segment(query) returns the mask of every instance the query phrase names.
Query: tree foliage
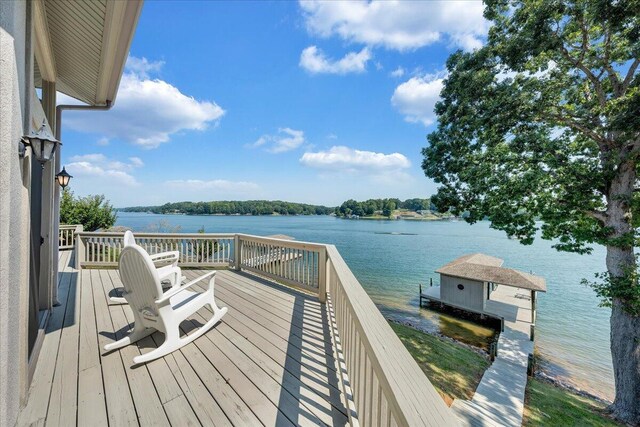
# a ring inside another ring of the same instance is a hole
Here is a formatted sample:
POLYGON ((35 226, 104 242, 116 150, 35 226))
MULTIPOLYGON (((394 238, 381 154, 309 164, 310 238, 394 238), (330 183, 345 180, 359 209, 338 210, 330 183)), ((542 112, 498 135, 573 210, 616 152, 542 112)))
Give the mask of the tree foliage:
POLYGON ((66 187, 62 193, 60 204, 60 222, 64 224, 82 224, 85 231, 94 231, 100 229, 107 229, 113 226, 116 220, 116 213, 109 201, 105 199, 105 195, 91 195, 84 197, 74 197, 73 192, 66 187))
POLYGON ((210 215, 214 214, 231 215, 237 214, 242 215, 270 215, 274 214, 287 215, 325 215, 330 213, 334 210, 328 207, 280 201, 253 200, 249 201, 222 201, 200 202, 185 202, 167 203, 161 206, 145 206, 129 207, 122 210, 128 212, 151 212, 159 214, 166 214, 179 213, 193 215, 210 215))
POLYGON ((542 238, 554 240, 554 248, 586 254, 595 243, 607 246, 607 269, 594 289, 612 309, 612 350, 617 388, 613 409, 616 416, 632 423, 640 422, 640 333, 640 295, 634 251, 638 237, 640 197, 637 191, 640 145, 640 0, 590 0, 486 0, 485 17, 492 22, 486 46, 469 53, 457 52, 448 59, 445 84, 435 109, 438 119, 438 129, 427 136, 429 144, 424 150, 423 170, 441 186, 432 201, 441 209, 451 209, 456 213, 467 211, 466 221, 474 222, 487 216, 495 227, 529 245, 539 232, 542 238))
POLYGON ((637 1, 611 3, 604 1, 542 1, 512 2, 493 0, 487 2, 485 16, 493 21, 488 44, 474 53, 454 53, 447 62, 448 76, 437 107, 438 129, 428 136, 429 146, 423 149, 425 173, 441 185, 434 201, 439 208, 470 212, 466 220, 473 222, 489 216, 493 226, 530 244, 540 228, 545 239, 557 239, 556 249, 578 252, 590 252, 592 243, 630 245, 634 236, 614 235, 607 223, 608 202, 613 196, 611 186, 622 167, 630 161, 635 170, 640 149, 640 81, 638 77, 640 12, 637 1))
POLYGON ((383 216, 390 216, 393 210, 398 209, 406 209, 411 211, 430 210, 434 210, 437 208, 432 204, 430 199, 425 199, 415 198, 402 201, 396 198, 391 198, 387 199, 369 199, 365 201, 358 201, 351 199, 344 202, 334 210, 337 216, 348 217, 352 215, 363 216, 370 216, 380 212, 383 216))

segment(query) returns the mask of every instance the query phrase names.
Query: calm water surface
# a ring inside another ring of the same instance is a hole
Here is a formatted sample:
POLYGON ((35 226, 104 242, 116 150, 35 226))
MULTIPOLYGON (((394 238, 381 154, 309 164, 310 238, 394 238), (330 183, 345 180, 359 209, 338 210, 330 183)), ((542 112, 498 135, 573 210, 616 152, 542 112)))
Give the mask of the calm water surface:
POLYGON ((181 232, 194 232, 203 227, 210 233, 236 232, 260 235, 287 234, 299 240, 335 244, 349 266, 373 300, 387 316, 408 320, 430 330, 438 331, 465 341, 480 344, 493 334, 490 329, 418 307, 418 283, 428 283, 431 277, 438 284, 438 275, 433 271, 442 265, 466 253, 482 252, 505 260, 505 265, 543 276, 547 281, 548 293, 539 295, 536 335, 537 350, 544 359, 544 369, 549 373, 580 388, 609 399, 613 399, 613 380, 609 347, 609 310, 598 306, 598 300, 593 291, 580 283, 582 278, 593 278, 594 273, 605 270, 605 249, 597 246, 591 256, 557 252, 551 248, 551 243, 540 239, 528 247, 507 238, 504 233, 491 229, 487 221, 470 226, 464 222, 443 222, 344 220, 326 216, 268 217, 160 215, 118 212, 117 225, 127 226, 136 231, 147 231, 149 226, 162 220, 181 228, 181 232))

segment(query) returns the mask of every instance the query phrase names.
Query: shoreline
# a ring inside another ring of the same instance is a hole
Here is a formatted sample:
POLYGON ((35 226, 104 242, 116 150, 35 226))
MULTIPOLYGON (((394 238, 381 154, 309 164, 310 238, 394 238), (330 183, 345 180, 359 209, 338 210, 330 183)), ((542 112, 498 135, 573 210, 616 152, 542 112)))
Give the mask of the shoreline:
POLYGON ((137 211, 129 211, 122 209, 115 209, 117 213, 136 213, 152 215, 190 216, 197 217, 256 217, 333 217, 337 219, 350 220, 364 220, 373 221, 377 220, 384 221, 396 221, 400 220, 421 222, 422 221, 430 222, 433 221, 459 221, 458 217, 401 217, 395 218, 380 216, 367 216, 352 218, 330 214, 283 214, 275 212, 268 214, 228 213, 230 214, 223 213, 201 214, 181 212, 173 212, 159 213, 148 211, 143 212, 137 211))
MULTIPOLYGON (((602 397, 581 389, 561 379, 549 374, 542 369, 537 363, 533 378, 543 381, 558 388, 562 389, 583 397, 591 399, 609 406, 612 402, 602 397)), ((415 330, 429 335, 434 336, 456 345, 467 349, 489 359, 489 353, 485 350, 480 348, 457 340, 440 333, 436 333, 423 328, 411 321, 402 321, 385 316, 386 320, 393 323, 409 327, 415 330)))

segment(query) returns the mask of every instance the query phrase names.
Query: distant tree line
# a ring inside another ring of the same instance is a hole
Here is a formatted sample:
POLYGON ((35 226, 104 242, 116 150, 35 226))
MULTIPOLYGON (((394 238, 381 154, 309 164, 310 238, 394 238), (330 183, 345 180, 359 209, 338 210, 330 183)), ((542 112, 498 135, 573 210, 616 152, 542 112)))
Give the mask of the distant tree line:
POLYGON ((327 215, 333 212, 334 208, 324 206, 278 201, 253 200, 249 201, 222 201, 200 202, 183 202, 169 203, 159 206, 141 206, 124 208, 123 211, 128 212, 150 212, 158 214, 173 214, 206 215, 218 214, 231 215, 237 214, 242 215, 270 215, 274 214, 287 215, 327 215))
POLYGON ((377 213, 383 216, 390 216, 395 209, 405 209, 416 212, 423 210, 435 211, 436 207, 432 204, 430 199, 425 199, 415 198, 402 201, 396 198, 389 198, 387 199, 371 199, 359 202, 352 199, 346 201, 340 206, 335 209, 336 216, 348 217, 352 215, 363 216, 370 216, 377 213))

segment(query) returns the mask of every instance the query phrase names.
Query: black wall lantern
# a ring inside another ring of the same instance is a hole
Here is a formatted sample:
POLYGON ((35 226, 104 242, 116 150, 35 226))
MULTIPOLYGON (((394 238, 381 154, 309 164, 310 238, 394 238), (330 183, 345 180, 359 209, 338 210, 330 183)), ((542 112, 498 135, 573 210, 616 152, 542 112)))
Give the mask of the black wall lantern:
POLYGON ((37 133, 32 133, 22 137, 22 141, 25 144, 30 146, 34 155, 44 169, 44 164, 51 159, 58 145, 62 144, 46 131, 45 122, 43 119, 43 124, 37 133))
POLYGON ((55 178, 60 187, 64 189, 64 188, 68 186, 70 180, 73 176, 67 173, 65 167, 63 167, 62 171, 55 175, 55 178))

